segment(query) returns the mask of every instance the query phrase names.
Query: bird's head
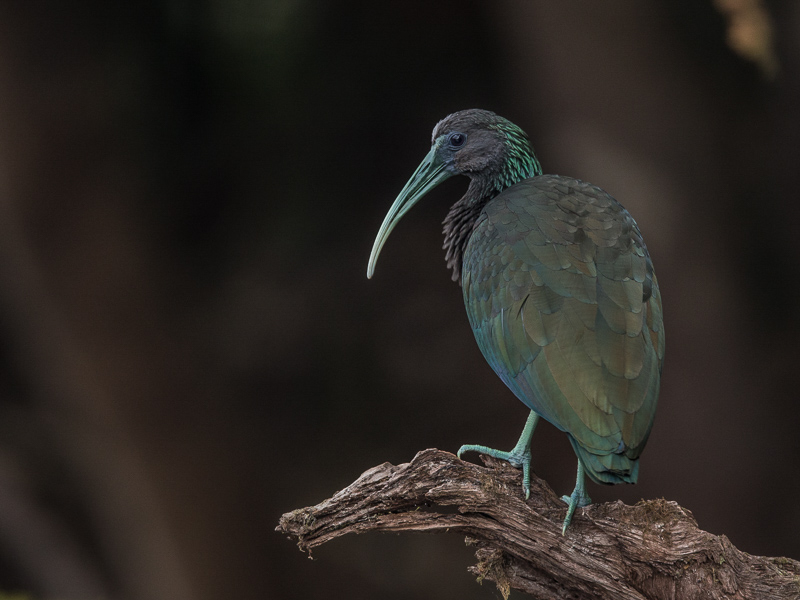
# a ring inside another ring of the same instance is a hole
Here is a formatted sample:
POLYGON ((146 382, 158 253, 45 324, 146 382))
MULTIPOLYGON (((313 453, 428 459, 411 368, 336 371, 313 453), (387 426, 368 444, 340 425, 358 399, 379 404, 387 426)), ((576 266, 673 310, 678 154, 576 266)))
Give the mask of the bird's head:
POLYGON ((368 265, 367 277, 372 278, 380 251, 397 222, 428 192, 445 180, 454 175, 466 175, 473 180, 467 195, 473 201, 487 200, 511 185, 529 177, 541 174, 541 169, 526 134, 517 126, 492 112, 478 109, 470 109, 451 114, 439 122, 433 130, 431 149, 393 203, 381 226, 373 246, 368 265))

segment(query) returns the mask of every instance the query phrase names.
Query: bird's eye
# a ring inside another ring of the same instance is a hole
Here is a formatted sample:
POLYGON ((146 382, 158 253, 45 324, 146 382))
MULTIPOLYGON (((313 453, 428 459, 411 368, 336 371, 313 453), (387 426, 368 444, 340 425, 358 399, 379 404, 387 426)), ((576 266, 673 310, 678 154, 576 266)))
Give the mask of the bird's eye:
POLYGON ((466 136, 461 133, 456 132, 449 135, 448 141, 449 145, 457 148, 463 146, 466 140, 466 136))

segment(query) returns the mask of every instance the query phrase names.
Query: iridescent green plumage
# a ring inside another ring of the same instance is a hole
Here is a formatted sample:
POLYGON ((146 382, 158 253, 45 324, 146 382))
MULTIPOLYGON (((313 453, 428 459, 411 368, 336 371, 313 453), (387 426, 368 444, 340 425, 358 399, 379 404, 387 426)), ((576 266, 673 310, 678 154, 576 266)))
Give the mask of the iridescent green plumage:
POLYGON ((368 275, 372 274, 379 250, 399 218, 431 188, 454 173, 472 178, 467 192, 451 209, 445 222, 445 248, 454 279, 461 281, 469 320, 481 351, 495 372, 532 412, 522 436, 512 452, 503 452, 480 446, 463 446, 458 452, 480 450, 523 468, 526 497, 530 464, 530 439, 539 415, 567 434, 580 462, 574 494, 563 497, 570 507, 562 529, 567 528, 575 508, 590 503, 583 484, 584 471, 595 483, 636 482, 639 457, 650 434, 657 402, 664 345, 660 294, 647 249, 635 221, 623 207, 600 188, 571 178, 542 174, 526 135, 516 126, 488 111, 473 110, 452 114, 435 127, 431 152, 401 193, 384 222, 373 249, 368 275))

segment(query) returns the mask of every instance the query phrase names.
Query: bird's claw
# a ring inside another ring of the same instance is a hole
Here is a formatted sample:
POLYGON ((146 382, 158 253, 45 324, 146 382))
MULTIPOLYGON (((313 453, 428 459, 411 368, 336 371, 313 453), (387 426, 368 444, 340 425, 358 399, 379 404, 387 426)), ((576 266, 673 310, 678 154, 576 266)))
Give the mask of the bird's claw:
POLYGON ((586 491, 576 488, 570 496, 565 495, 561 498, 568 506, 567 513, 562 526, 562 536, 565 535, 567 528, 570 524, 576 508, 588 506, 591 502, 591 498, 584 492, 586 491))
POLYGON ((457 456, 460 460, 462 453, 472 451, 484 454, 500 460, 504 460, 516 468, 522 468, 523 472, 523 490, 526 501, 530 496, 530 470, 531 458, 530 449, 528 448, 521 452, 516 449, 509 452, 502 451, 479 445, 462 445, 457 452, 457 456))

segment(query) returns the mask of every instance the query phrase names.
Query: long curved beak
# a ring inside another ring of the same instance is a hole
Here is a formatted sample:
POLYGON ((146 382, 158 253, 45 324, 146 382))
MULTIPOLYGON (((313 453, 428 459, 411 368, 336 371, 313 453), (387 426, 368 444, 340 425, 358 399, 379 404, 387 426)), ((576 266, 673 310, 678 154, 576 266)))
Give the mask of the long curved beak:
POLYGON ((454 174, 445 168, 445 164, 436 153, 437 147, 435 143, 431 149, 391 206, 381 226, 374 243, 369 260, 367 272, 367 277, 371 278, 374 273, 377 260, 381 250, 391 232, 402 217, 424 196, 432 189, 454 174))

